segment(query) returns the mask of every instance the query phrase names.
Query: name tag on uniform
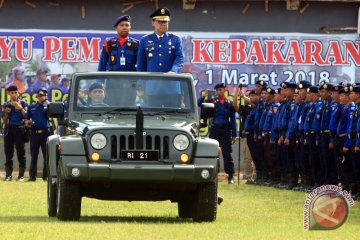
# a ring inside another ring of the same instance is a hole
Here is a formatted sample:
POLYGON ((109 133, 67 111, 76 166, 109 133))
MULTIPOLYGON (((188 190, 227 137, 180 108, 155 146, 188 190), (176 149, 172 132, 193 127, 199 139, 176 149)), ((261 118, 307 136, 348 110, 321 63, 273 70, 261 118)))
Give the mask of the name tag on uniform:
POLYGON ((121 56, 123 57, 120 57, 120 64, 121 66, 125 66, 126 64, 125 57, 121 56))

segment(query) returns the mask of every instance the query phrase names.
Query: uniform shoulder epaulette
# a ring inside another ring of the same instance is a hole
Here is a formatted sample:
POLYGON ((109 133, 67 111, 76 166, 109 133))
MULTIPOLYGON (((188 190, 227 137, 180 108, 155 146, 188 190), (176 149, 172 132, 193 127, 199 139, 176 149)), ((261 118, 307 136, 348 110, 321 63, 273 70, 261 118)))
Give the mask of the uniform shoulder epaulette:
POLYGON ((146 37, 151 35, 153 33, 148 33, 150 34, 143 35, 142 38, 146 37))
POLYGON ((167 33, 171 36, 181 37, 179 35, 172 33, 167 33))

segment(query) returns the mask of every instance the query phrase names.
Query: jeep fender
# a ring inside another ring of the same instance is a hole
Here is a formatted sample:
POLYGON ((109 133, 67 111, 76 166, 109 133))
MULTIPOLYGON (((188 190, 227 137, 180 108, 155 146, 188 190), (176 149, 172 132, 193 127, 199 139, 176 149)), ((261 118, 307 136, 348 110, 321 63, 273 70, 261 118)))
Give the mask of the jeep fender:
POLYGON ((218 158, 219 156, 219 145, 218 141, 213 139, 207 138, 200 138, 196 141, 195 148, 194 157, 207 158, 218 158))
POLYGON ((59 153, 57 147, 58 146, 60 142, 59 137, 59 135, 52 135, 48 137, 47 142, 46 153, 46 157, 47 165, 49 169, 49 177, 56 177, 57 175, 56 173, 57 169, 56 169, 59 156, 59 153))

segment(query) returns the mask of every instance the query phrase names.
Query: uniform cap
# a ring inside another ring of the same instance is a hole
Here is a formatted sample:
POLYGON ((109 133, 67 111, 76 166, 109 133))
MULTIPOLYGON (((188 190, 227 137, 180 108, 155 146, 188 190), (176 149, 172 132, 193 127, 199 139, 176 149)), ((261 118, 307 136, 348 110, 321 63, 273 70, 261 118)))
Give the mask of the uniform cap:
POLYGON ((326 90, 331 91, 333 87, 333 85, 329 83, 325 82, 321 83, 323 84, 320 84, 319 90, 325 89, 326 90))
POLYGON ((89 88, 89 92, 90 92, 95 89, 104 89, 104 88, 103 84, 99 83, 100 82, 96 82, 92 84, 89 88))
POLYGON ((266 82, 262 80, 259 80, 255 82, 256 85, 265 86, 267 86, 267 83, 266 82))
POLYGON ((15 85, 10 85, 7 89, 8 92, 13 91, 18 91, 18 87, 15 85))
POLYGON ((360 85, 352 85, 354 86, 350 86, 350 91, 353 92, 360 93, 360 85))
POLYGON ((306 89, 310 87, 311 85, 312 84, 308 81, 304 80, 302 81, 300 81, 297 87, 299 89, 306 89))
POLYGON ((267 92, 272 95, 275 94, 275 90, 274 89, 270 87, 266 87, 264 90, 267 92))
POLYGON ((285 89, 290 88, 294 89, 297 88, 297 84, 296 83, 288 82, 283 82, 281 85, 281 87, 285 89))
POLYGON ((308 93, 318 93, 318 87, 316 86, 310 86, 307 90, 308 93))
POLYGON ((348 86, 344 87, 339 91, 339 94, 345 93, 349 93, 350 91, 350 87, 348 86))
POLYGON ((332 87, 331 90, 332 91, 338 92, 344 87, 341 85, 336 85, 332 87))
POLYGON ((150 16, 153 20, 164 21, 170 21, 170 13, 169 9, 168 9, 164 7, 163 7, 161 8, 160 8, 154 11, 150 16))
POLYGON ((226 88, 226 87, 225 83, 219 83, 215 85, 214 89, 222 88, 226 88))
POLYGON ((112 27, 116 27, 120 22, 125 21, 130 22, 131 18, 129 15, 124 15, 122 16, 121 16, 117 18, 116 19, 114 23, 114 26, 112 27))
POLYGON ((47 96, 48 94, 48 92, 46 88, 41 88, 37 91, 37 95, 40 96, 47 96))

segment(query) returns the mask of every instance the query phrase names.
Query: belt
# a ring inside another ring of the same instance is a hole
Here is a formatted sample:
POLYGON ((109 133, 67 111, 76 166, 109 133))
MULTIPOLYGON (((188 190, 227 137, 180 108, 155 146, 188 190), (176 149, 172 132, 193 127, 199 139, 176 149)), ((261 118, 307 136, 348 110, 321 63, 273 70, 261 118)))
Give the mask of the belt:
POLYGON ((330 133, 330 130, 322 130, 321 133, 330 133))
POLYGON ((341 133, 343 134, 339 134, 338 137, 345 137, 346 135, 346 133, 341 133))
POLYGON ((41 134, 49 131, 48 129, 44 129, 42 130, 35 130, 33 131, 37 134, 41 134))
POLYGON ((352 132, 354 133, 350 133, 350 138, 353 139, 351 138, 356 138, 357 134, 356 132, 352 132))
POLYGON ((305 133, 306 136, 311 135, 315 133, 314 131, 309 131, 305 133))
POLYGON ((217 128, 223 128, 230 127, 226 124, 222 125, 212 125, 212 127, 217 128))
POLYGON ((261 134, 264 136, 265 136, 271 133, 270 131, 265 131, 261 134))
POLYGON ((253 131, 245 131, 245 134, 248 135, 253 134, 255 132, 253 131))
POLYGON ((8 129, 13 129, 24 128, 24 125, 8 125, 8 127, 7 125, 8 129))

